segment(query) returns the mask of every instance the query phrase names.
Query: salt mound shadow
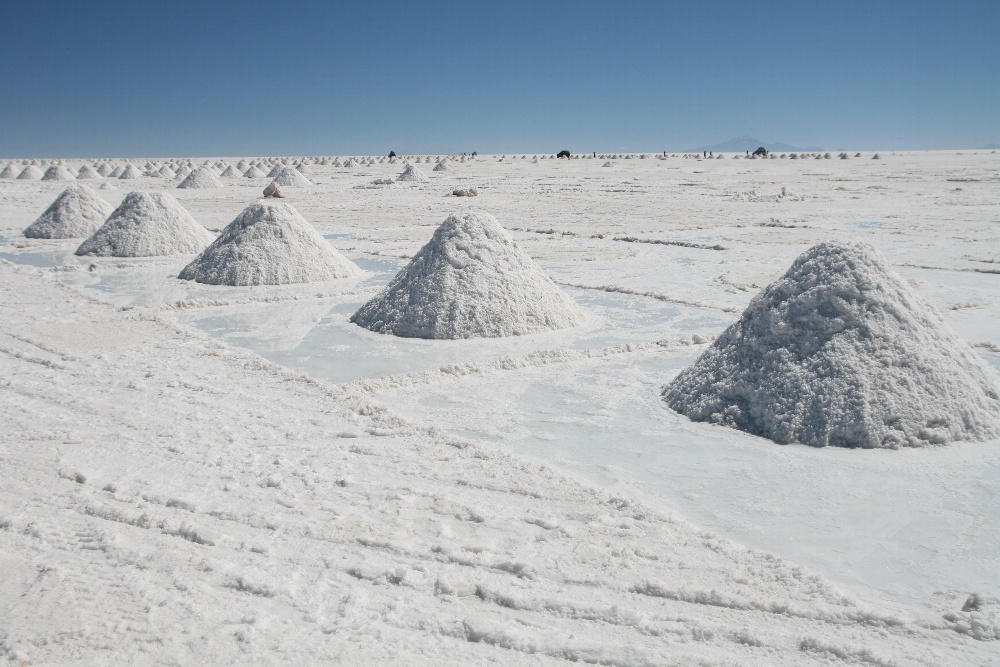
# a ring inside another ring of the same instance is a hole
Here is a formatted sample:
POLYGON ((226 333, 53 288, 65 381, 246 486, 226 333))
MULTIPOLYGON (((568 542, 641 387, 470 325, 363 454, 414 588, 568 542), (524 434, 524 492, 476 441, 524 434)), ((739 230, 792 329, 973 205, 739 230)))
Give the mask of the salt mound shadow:
POLYGON ((721 424, 784 443, 796 442, 817 446, 892 448, 992 438, 1000 434, 1000 405, 995 374, 945 323, 938 313, 910 289, 878 251, 863 243, 820 243, 797 258, 788 272, 757 295, 740 318, 696 361, 662 391, 667 405, 694 420, 721 424))
POLYGON ((351 321, 372 331, 400 336, 434 339, 454 339, 522 335, 580 325, 586 317, 578 305, 549 279, 529 256, 517 246, 509 234, 493 216, 481 211, 451 216, 436 230, 432 238, 392 280, 383 292, 365 304, 352 316, 351 321))
POLYGON ((269 201, 253 203, 224 229, 218 238, 185 268, 177 277, 206 284, 238 286, 302 283, 348 278, 360 275, 360 270, 333 247, 289 204, 269 201))
POLYGON ((114 207, 98 195, 96 191, 84 185, 73 185, 64 190, 36 221, 23 231, 24 235, 29 238, 52 239, 86 238, 100 228, 113 211, 114 207))
POLYGON ((130 192, 113 212, 104 224, 76 250, 76 255, 88 255, 130 257, 155 256, 201 252, 213 239, 212 234, 194 220, 175 198, 165 192, 130 192))

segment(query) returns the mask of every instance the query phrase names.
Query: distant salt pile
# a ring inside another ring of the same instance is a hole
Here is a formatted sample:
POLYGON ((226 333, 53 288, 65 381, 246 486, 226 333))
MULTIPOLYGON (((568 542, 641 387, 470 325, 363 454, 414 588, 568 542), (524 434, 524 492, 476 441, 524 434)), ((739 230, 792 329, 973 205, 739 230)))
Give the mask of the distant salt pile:
POLYGON ((97 173, 103 177, 107 177, 111 173, 112 169, 106 162, 101 162, 96 168, 97 173))
POLYGON ((171 167, 167 165, 163 165, 158 171, 161 177, 167 179, 173 179, 176 177, 176 173, 174 171, 171 167))
POLYGON ((1000 402, 996 375, 944 322, 938 313, 911 290, 878 251, 863 243, 821 243, 800 256, 784 276, 763 290, 735 323, 691 366, 663 390, 668 406, 694 420, 722 424, 783 443, 797 442, 817 446, 891 448, 984 439, 1000 436, 1000 402))
POLYGON ((427 176, 413 165, 407 165, 403 172, 395 179, 400 182, 425 182, 429 181, 427 176))
POLYGON ((180 189, 192 189, 221 188, 225 186, 213 172, 210 167, 200 167, 190 173, 177 187, 180 189))
POLYGON ((352 322, 372 331, 406 337, 453 339, 522 335, 579 325, 585 320, 584 313, 574 301, 554 284, 528 255, 518 247, 508 233, 493 216, 479 211, 451 216, 436 230, 432 238, 393 279, 384 291, 362 306, 351 318, 352 322))
POLYGON ((87 255, 133 257, 196 253, 204 249, 213 239, 213 235, 194 220, 175 198, 165 192, 130 192, 113 212, 104 224, 76 250, 76 255, 87 255))
POLYGON ((281 170, 285 168, 283 164, 279 162, 279 163, 275 164, 267 174, 267 178, 275 178, 281 170))
POLYGON ((238 286, 304 283, 355 277, 362 272, 332 246, 289 204, 269 201, 253 203, 222 231, 219 237, 179 274, 179 278, 207 284, 238 286))
POLYGON ((611 162, 610 161, 606 161, 602 166, 603 167, 611 167, 613 166, 611 162))
POLYGON ((100 179, 101 177, 94 168, 85 164, 80 169, 76 177, 76 180, 89 180, 100 179))
POLYGON ((43 172, 35 165, 28 165, 21 171, 17 177, 17 180, 38 180, 43 176, 43 172))
POLYGON ((118 177, 121 180, 129 180, 139 178, 141 175, 138 169, 132 164, 128 164, 118 177))
POLYGON ((239 178, 244 175, 233 165, 229 164, 221 172, 220 176, 224 178, 239 178))
POLYGON ((3 170, 0 174, 0 179, 15 179, 18 173, 17 170, 12 163, 9 163, 3 170))
POLYGON ((182 180, 192 173, 192 170, 186 166, 182 166, 175 172, 175 179, 182 180))
POLYGON ((24 236, 31 238, 53 239, 86 238, 100 228, 115 208, 102 198, 91 188, 85 185, 72 185, 62 192, 37 220, 24 230, 24 236))
POLYGON ((71 181, 76 180, 76 177, 65 167, 61 165, 53 165, 46 170, 41 180, 46 181, 71 181))
POLYGON ((312 184, 309 179, 293 168, 287 167, 283 167, 274 178, 274 182, 284 186, 295 187, 310 187, 312 184))
POLYGON ((266 174, 255 166, 252 166, 247 169, 245 173, 243 174, 245 178, 265 178, 266 174))
POLYGON ((450 165, 447 159, 443 159, 437 163, 433 169, 433 171, 438 172, 442 172, 451 171, 450 165))

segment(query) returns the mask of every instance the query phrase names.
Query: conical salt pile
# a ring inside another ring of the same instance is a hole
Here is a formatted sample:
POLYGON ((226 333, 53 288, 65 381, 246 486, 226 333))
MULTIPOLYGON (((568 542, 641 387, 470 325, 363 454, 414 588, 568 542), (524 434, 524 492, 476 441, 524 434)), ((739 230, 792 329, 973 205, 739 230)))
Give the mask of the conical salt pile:
POLYGON ((185 166, 183 166, 177 170, 174 177, 175 179, 182 180, 192 173, 192 170, 185 166))
POLYGON ((129 180, 138 178, 142 175, 137 168, 130 163, 126 167, 120 174, 118 178, 122 180, 129 180))
POLYGON ((69 238, 86 238, 100 228, 115 208, 102 198, 90 187, 83 185, 72 185, 62 192, 37 220, 24 230, 24 236, 31 238, 58 239, 69 238))
POLYGON ((38 180, 43 176, 43 172, 36 166, 32 165, 28 165, 21 171, 17 177, 17 180, 38 180))
POLYGON ((179 278, 208 284, 240 286, 303 283, 348 278, 360 275, 360 270, 333 247, 290 205, 286 203, 267 201, 252 204, 224 229, 218 238, 179 274, 179 278))
POLYGON ((0 174, 0 179, 15 179, 18 173, 16 169, 10 162, 3 170, 0 174))
POLYGON ((181 189, 221 188, 225 186, 212 171, 210 167, 200 167, 190 173, 177 187, 181 189))
POLYGON ((408 164, 401 174, 397 178, 396 180, 402 182, 424 182, 429 181, 427 176, 413 165, 408 164))
POLYGON ((271 170, 267 173, 267 177, 272 179, 276 177, 281 171, 281 170, 285 168, 283 164, 279 162, 273 166, 271 170))
POLYGON ((173 170, 169 165, 163 165, 158 171, 161 177, 167 179, 172 179, 176 177, 176 174, 173 170))
POLYGON ((87 255, 133 257, 196 253, 204 249, 213 239, 213 235, 194 220, 175 198, 165 192, 130 192, 101 227, 76 250, 76 255, 87 255))
POLYGON ((61 165, 56 165, 48 167, 41 180, 46 181, 71 181, 76 180, 75 175, 70 172, 67 168, 61 165))
POLYGON ((85 164, 80 169, 76 177, 76 180, 87 180, 100 179, 101 177, 94 168, 85 164))
POLYGON ((740 318, 693 365, 681 372, 662 394, 670 407, 696 421, 708 421, 736 428, 783 443, 874 448, 941 444, 956 440, 983 440, 1000 435, 1000 399, 997 375, 946 325, 938 313, 912 291, 877 250, 863 243, 820 243, 799 257, 785 275, 759 293, 740 318))
POLYGON ((310 187, 312 184, 309 179, 293 168, 287 167, 282 167, 273 180, 283 186, 294 187, 310 187))
POLYGON ((266 174, 262 171, 256 167, 252 166, 246 170, 243 177, 250 178, 265 178, 266 174))
POLYGON ((447 159, 442 159, 432 170, 436 172, 449 171, 451 170, 449 163, 447 159))
POLYGON ((221 177, 226 178, 238 178, 244 176, 237 168, 230 164, 225 167, 221 174, 221 177))
POLYGON ((102 163, 96 167, 96 172, 102 176, 102 177, 106 177, 110 174, 112 170, 110 166, 106 163, 102 163))
POLYGON ((372 331, 406 337, 453 339, 521 335, 574 326, 582 323, 586 317, 577 304, 548 278, 531 258, 517 246, 509 234, 493 216, 481 211, 451 216, 436 230, 432 238, 393 279, 384 291, 362 306, 351 318, 353 322, 372 331))

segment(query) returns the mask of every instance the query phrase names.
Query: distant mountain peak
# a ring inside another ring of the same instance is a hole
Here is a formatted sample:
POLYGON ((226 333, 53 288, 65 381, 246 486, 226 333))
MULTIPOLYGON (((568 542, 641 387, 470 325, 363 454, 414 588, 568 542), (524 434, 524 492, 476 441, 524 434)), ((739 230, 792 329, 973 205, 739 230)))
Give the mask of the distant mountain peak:
POLYGON ((744 135, 718 144, 690 149, 684 152, 738 152, 753 151, 762 146, 771 152, 812 152, 824 150, 818 147, 797 147, 779 142, 768 142, 757 139, 749 135, 744 135))

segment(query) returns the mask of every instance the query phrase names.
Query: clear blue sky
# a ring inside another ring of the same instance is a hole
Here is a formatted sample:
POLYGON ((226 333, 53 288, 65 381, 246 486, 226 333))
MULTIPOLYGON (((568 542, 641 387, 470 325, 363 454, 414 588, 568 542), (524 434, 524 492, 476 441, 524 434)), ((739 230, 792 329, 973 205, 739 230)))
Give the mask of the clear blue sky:
POLYGON ((974 148, 1000 139, 1000 0, 956 2, 911 0, 740 1, 463 1, 279 2, 2 0, 0 28, 0 156, 330 155, 399 153, 607 151, 680 150, 748 134, 765 141, 850 149, 974 148))

